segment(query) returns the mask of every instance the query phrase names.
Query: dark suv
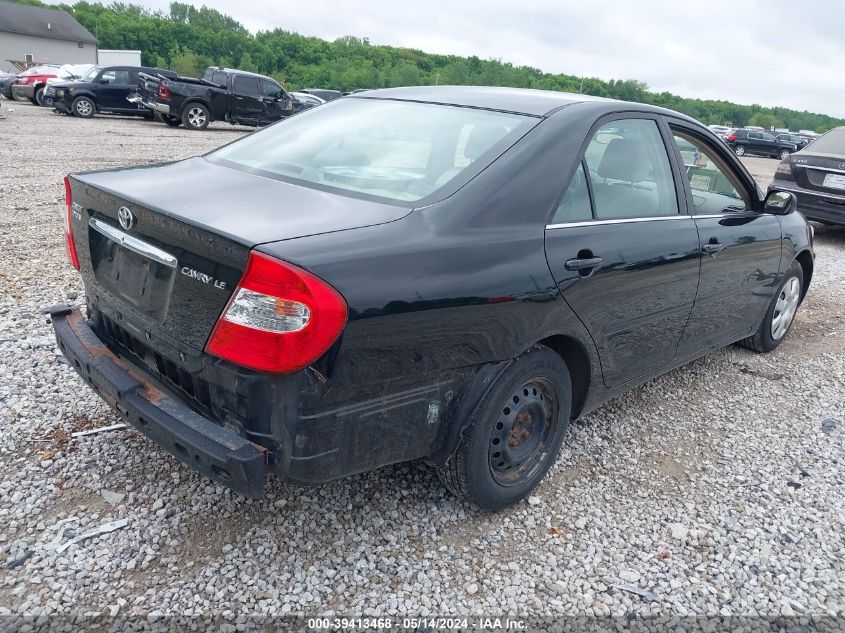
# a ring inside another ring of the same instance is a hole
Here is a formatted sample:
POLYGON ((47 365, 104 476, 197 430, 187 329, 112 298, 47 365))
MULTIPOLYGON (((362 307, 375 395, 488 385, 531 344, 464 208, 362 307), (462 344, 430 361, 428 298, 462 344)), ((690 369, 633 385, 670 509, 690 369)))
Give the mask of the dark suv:
POLYGON ((783 159, 798 150, 795 143, 780 140, 769 132, 746 129, 736 129, 727 136, 725 141, 733 150, 737 156, 743 156, 747 154, 754 154, 783 159))
POLYGON ((142 116, 149 118, 153 116, 152 112, 142 105, 128 103, 127 98, 129 93, 135 89, 140 72, 152 73, 171 78, 178 76, 172 71, 145 67, 123 66, 93 67, 84 77, 77 81, 53 84, 49 85, 49 105, 61 112, 85 118, 91 117, 98 113, 105 113, 142 116))
POLYGON ((810 142, 796 134, 789 132, 773 132, 772 134, 780 141, 796 145, 797 151, 804 149, 810 142))

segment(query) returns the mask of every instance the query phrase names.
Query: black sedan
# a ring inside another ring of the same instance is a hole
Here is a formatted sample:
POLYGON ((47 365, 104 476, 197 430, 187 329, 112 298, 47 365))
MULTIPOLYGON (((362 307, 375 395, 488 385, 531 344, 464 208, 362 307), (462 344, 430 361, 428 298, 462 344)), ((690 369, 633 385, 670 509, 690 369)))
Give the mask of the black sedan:
POLYGON ((782 160, 778 166, 769 190, 789 191, 797 196, 799 210, 809 219, 832 225, 845 225, 845 125, 831 130, 811 143, 807 148, 782 160))
POLYGON ((783 342, 813 274, 812 232, 787 192, 762 196, 748 172, 722 142, 695 120, 655 107, 552 92, 472 87, 423 87, 372 91, 337 100, 278 123, 201 157, 164 165, 71 175, 67 181, 67 243, 71 261, 82 275, 87 291, 87 315, 64 305, 51 310, 59 346, 78 373, 131 424, 192 468, 248 496, 262 495, 267 471, 296 483, 318 483, 393 463, 423 458, 433 465, 448 488, 485 509, 499 509, 528 495, 554 463, 569 423, 627 389, 721 347, 737 342, 764 353, 783 342))

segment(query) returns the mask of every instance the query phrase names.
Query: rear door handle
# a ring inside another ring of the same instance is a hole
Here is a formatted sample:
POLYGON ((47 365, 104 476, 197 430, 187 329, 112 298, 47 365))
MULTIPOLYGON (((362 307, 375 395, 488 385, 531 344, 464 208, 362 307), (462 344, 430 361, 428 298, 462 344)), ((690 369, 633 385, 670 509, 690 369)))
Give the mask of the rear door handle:
POLYGON ((601 257, 588 257, 586 258, 578 258, 570 259, 565 262, 565 269, 569 271, 580 271, 594 268, 600 265, 603 261, 601 257))

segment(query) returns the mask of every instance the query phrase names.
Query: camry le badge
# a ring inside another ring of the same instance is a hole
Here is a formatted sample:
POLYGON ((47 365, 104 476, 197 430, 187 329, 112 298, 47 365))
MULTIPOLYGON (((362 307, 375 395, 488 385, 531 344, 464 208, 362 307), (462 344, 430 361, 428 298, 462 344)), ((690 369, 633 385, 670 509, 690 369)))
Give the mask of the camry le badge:
POLYGON ((129 230, 134 227, 136 220, 135 216, 129 208, 123 206, 118 209, 118 220, 121 226, 125 230, 129 230))

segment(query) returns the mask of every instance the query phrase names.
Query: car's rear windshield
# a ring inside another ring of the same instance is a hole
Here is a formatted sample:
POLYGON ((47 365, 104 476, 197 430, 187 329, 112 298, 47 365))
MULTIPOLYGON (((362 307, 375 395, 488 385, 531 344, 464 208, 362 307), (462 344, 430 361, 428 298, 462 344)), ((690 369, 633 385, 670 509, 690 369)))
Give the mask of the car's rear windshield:
POLYGON ((826 133, 808 145, 808 151, 840 155, 845 155, 845 129, 836 129, 826 133))
POLYGON ((345 98, 314 108, 226 146, 208 155, 209 160, 271 177, 398 201, 417 201, 432 194, 479 161, 489 161, 521 136, 538 119, 522 115, 463 107, 388 100, 345 98))

